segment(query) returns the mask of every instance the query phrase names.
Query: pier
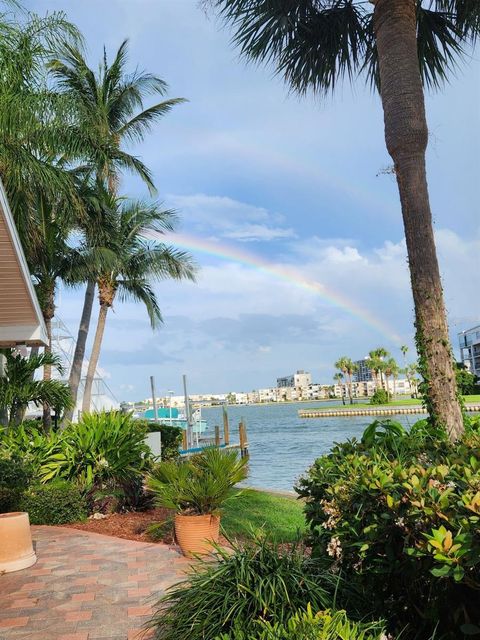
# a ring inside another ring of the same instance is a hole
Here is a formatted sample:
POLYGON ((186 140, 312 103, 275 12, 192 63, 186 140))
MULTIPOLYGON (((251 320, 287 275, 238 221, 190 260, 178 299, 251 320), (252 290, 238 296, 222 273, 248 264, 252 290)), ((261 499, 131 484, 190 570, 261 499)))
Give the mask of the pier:
MULTIPOLYGON (((401 407, 401 406, 389 408, 381 407, 364 408, 360 409, 334 409, 330 410, 318 409, 301 409, 297 412, 300 418, 315 418, 361 416, 388 416, 414 414, 424 414, 428 413, 422 405, 415 406, 401 407)), ((470 412, 480 412, 480 405, 475 405, 465 405, 465 411, 470 412)))
POLYGON ((241 419, 238 426, 238 432, 239 438, 238 442, 230 442, 230 429, 228 415, 226 408, 224 406, 223 411, 223 433, 221 433, 220 426, 216 425, 215 430, 214 437, 209 438, 199 437, 198 447, 187 447, 187 433, 183 432, 183 440, 182 447, 180 451, 180 456, 187 457, 195 454, 201 452, 204 448, 212 446, 223 449, 238 449, 242 458, 249 456, 249 446, 245 419, 241 419))

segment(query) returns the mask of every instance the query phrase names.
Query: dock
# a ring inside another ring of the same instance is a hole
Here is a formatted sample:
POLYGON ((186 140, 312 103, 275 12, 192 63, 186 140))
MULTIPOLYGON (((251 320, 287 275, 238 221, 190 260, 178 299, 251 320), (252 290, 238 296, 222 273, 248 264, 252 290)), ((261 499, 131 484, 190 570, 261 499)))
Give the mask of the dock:
MULTIPOLYGON (((372 408, 352 409, 334 409, 330 410, 318 409, 301 409, 297 412, 300 418, 316 418, 339 417, 377 416, 388 416, 403 415, 426 414, 427 410, 421 405, 418 406, 396 407, 389 408, 381 407, 376 408, 372 406, 372 408)), ((468 412, 480 412, 480 405, 468 404, 463 408, 468 412)))
POLYGON ((231 442, 230 437, 230 428, 228 414, 225 407, 223 409, 223 434, 219 425, 215 425, 215 432, 214 437, 208 438, 199 438, 197 447, 187 447, 187 433, 184 431, 182 447, 180 450, 180 457, 186 457, 194 455, 200 452, 207 447, 216 447, 222 449, 238 449, 242 458, 249 456, 249 446, 245 419, 241 419, 238 426, 238 432, 239 438, 238 442, 231 442))

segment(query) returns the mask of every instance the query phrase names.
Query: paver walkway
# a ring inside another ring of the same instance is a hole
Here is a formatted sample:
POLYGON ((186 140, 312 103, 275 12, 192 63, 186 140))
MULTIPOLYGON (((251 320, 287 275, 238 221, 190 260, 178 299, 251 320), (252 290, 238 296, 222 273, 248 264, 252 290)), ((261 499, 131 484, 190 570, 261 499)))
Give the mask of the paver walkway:
POLYGON ((34 566, 21 571, 0 575, 0 640, 128 640, 146 638, 142 631, 143 624, 150 617, 152 601, 169 586, 184 577, 190 561, 165 545, 131 541, 67 528, 39 526, 31 528, 38 561, 34 566))

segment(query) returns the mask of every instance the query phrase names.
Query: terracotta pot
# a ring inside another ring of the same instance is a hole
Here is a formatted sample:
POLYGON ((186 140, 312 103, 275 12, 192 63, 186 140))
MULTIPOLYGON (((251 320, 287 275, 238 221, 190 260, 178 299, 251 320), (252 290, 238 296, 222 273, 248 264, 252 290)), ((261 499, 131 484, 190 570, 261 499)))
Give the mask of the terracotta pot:
POLYGON ((188 557, 192 557, 196 554, 205 555, 211 553, 213 549, 212 542, 218 542, 219 538, 219 530, 220 520, 219 516, 209 515, 187 515, 175 514, 175 533, 177 541, 183 554, 188 557))
POLYGON ((37 559, 33 548, 28 513, 24 512, 13 512, 0 514, 0 574, 3 572, 7 573, 27 568, 35 564, 37 559))

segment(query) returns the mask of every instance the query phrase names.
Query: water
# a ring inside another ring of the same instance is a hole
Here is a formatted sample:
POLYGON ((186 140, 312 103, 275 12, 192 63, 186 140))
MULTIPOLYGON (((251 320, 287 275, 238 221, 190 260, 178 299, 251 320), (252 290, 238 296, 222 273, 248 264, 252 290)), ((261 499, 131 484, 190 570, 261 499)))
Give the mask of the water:
MULTIPOLYGON (((375 420, 375 416, 363 416, 343 418, 299 418, 298 409, 310 407, 326 407, 331 404, 338 405, 338 400, 331 402, 236 406, 228 407, 231 442, 238 442, 238 423, 243 416, 246 422, 249 445, 250 459, 248 484, 255 487, 282 490, 292 490, 296 480, 321 454, 328 452, 334 442, 340 442, 352 437, 360 438, 366 426, 375 420)), ((202 415, 209 425, 208 435, 212 434, 214 426, 218 424, 222 428, 223 423, 221 406, 202 409, 202 415)), ((399 415, 391 417, 407 427, 425 415, 399 415)))

